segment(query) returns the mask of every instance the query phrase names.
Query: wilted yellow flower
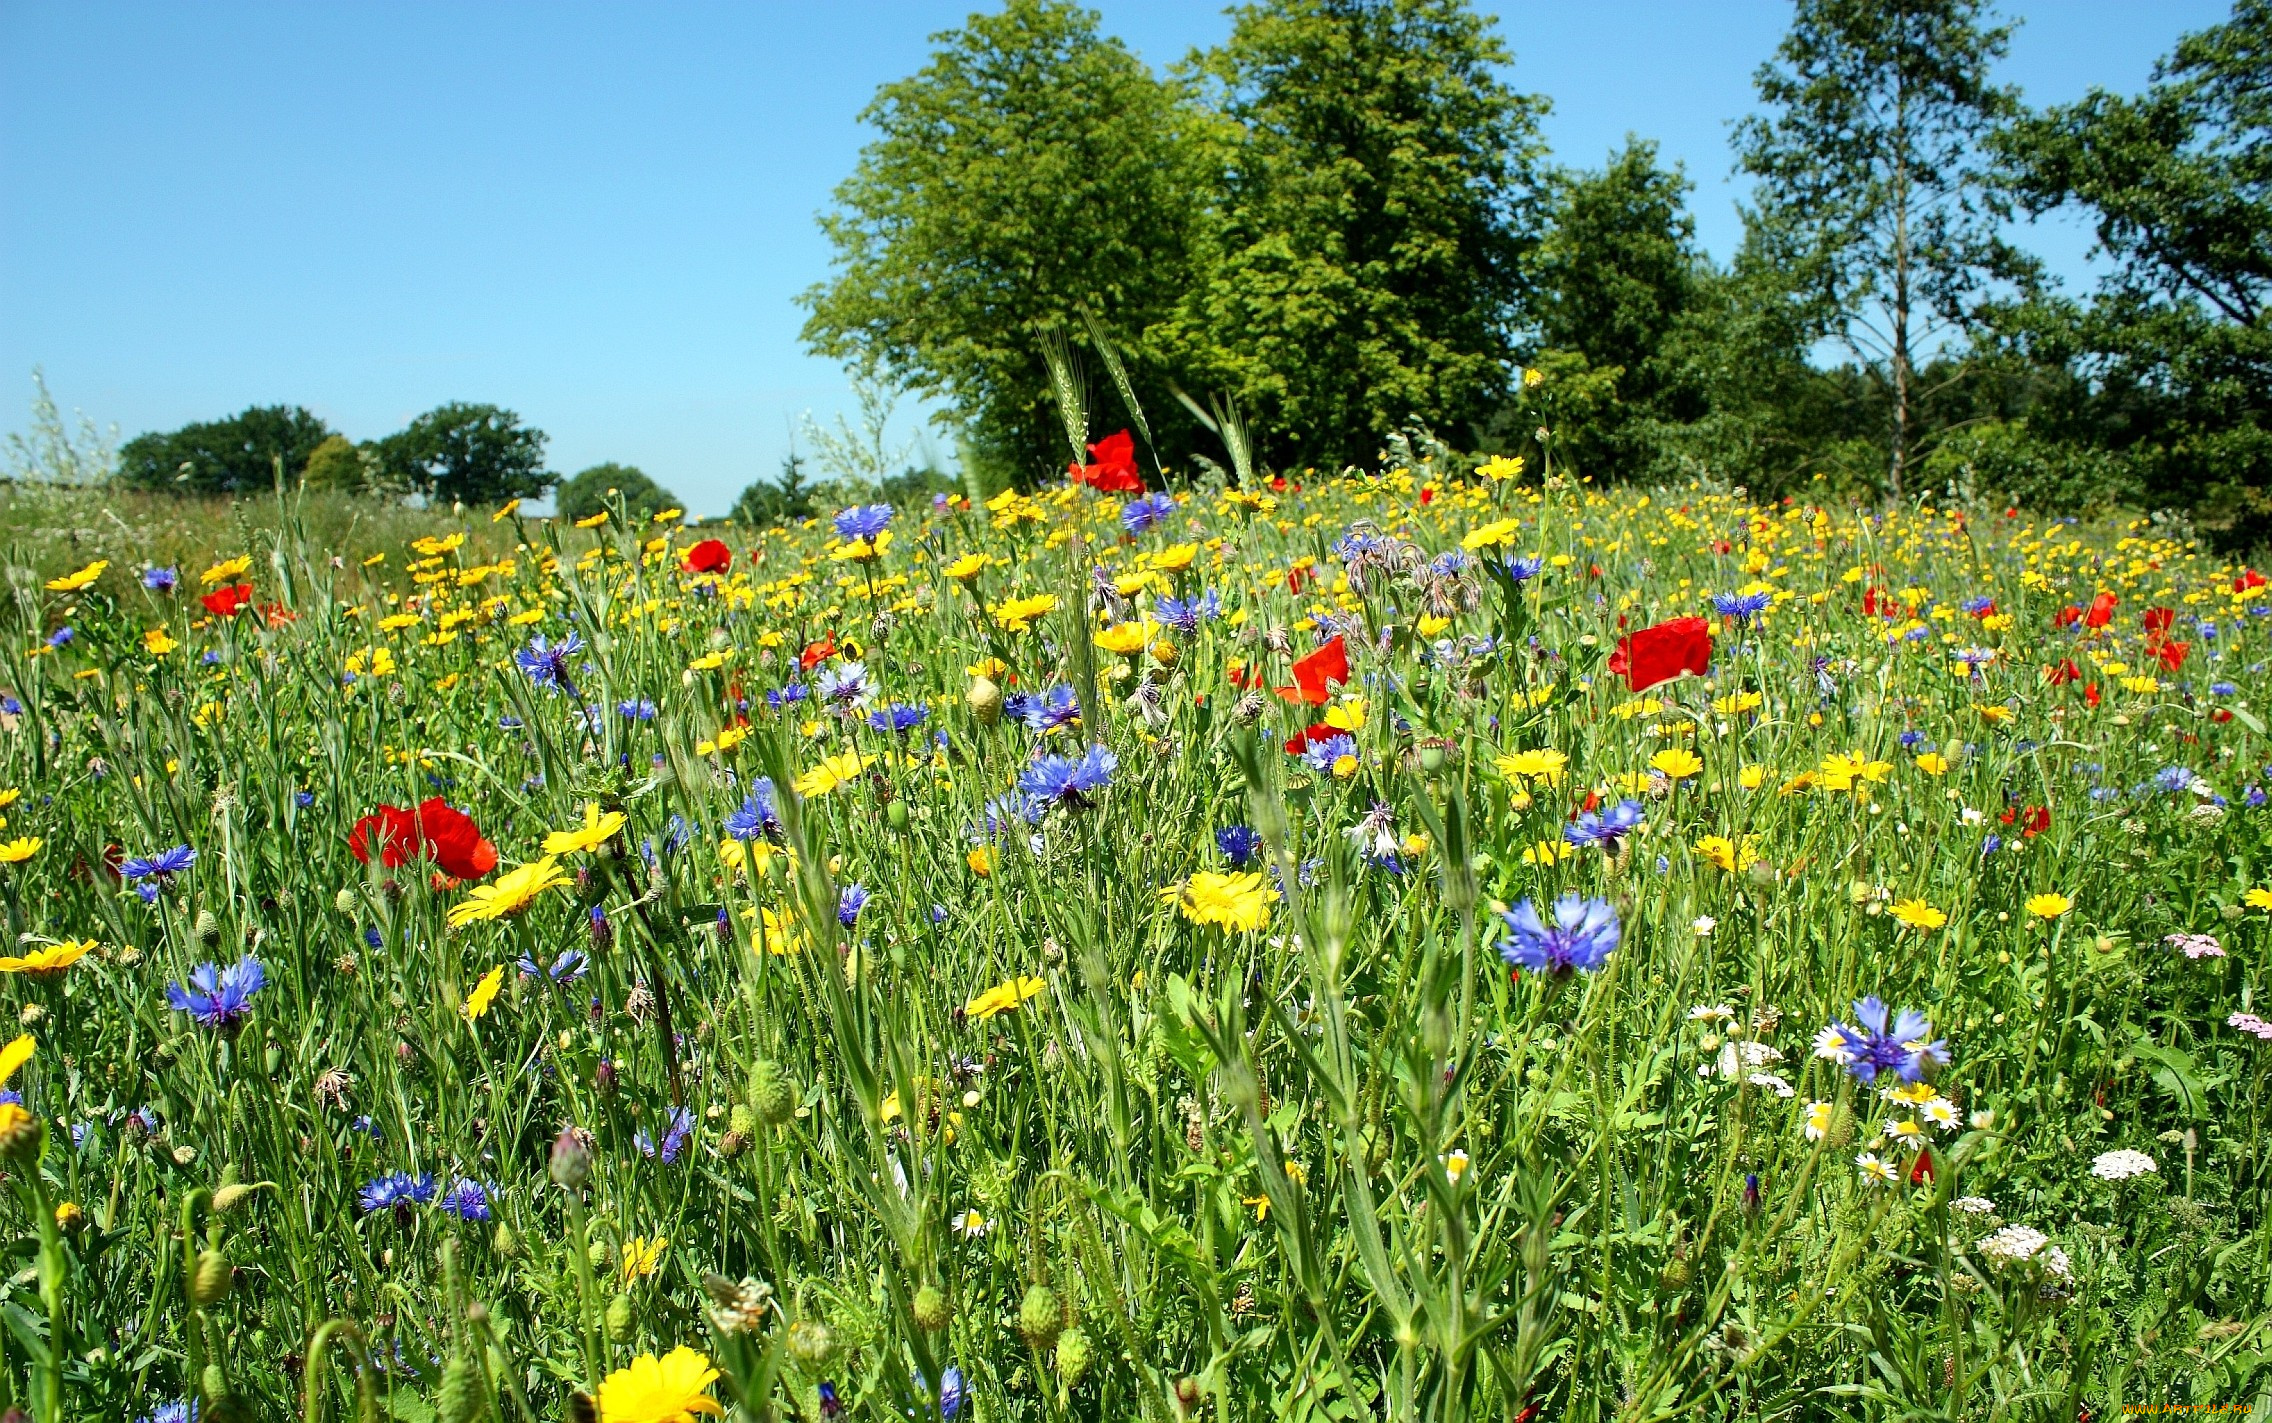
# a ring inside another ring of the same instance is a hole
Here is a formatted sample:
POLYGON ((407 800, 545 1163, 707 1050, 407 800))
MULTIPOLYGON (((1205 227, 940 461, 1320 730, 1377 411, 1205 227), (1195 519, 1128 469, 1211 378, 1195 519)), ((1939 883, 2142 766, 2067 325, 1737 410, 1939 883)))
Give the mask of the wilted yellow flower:
POLYGON ((1277 896, 1258 872, 1231 873, 1199 872, 1189 877, 1181 886, 1168 886, 1159 891, 1162 900, 1175 903, 1185 919, 1201 924, 1213 924, 1235 931, 1259 930, 1268 924, 1270 902, 1277 896))
POLYGON ((1043 979, 1028 975, 1013 978, 971 999, 963 1008, 967 1018, 985 1020, 1015 1010, 1023 1003, 1045 992, 1048 986, 1043 979))
POLYGON ((499 991, 504 977, 504 965, 493 966, 477 984, 461 1006, 461 1013, 469 1022, 478 1020, 488 1011, 499 991))

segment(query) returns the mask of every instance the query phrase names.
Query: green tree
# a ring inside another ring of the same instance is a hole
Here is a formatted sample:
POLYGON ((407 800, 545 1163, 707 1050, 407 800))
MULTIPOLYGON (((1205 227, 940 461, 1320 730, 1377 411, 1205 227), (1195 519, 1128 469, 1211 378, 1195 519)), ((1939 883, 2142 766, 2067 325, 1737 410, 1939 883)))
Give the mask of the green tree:
POLYGON ((1064 465, 1064 437, 1037 344, 1037 331, 1087 309, 1140 358, 1143 333, 1164 317, 1185 277, 1185 252, 1196 183, 1190 114, 1177 95, 1119 42, 1099 35, 1097 14, 1061 0, 1010 0, 999 13, 972 16, 963 28, 936 35, 933 58, 918 75, 884 86, 861 117, 879 131, 821 223, 834 248, 836 274, 799 298, 809 313, 803 336, 814 351, 886 374, 903 386, 956 407, 982 457, 1021 476, 1064 465))
POLYGON ((406 429, 379 442, 375 451, 383 480, 438 503, 495 504, 515 498, 541 496, 557 478, 543 468, 544 432, 521 424, 516 413, 489 404, 449 403, 419 416, 406 429))
POLYGON ((1195 279, 1163 344, 1193 383, 1231 397, 1250 414, 1261 454, 1275 464, 1370 462, 1388 433, 1409 424, 1464 430, 1486 419, 1508 389, 1540 195, 1538 119, 1545 101, 1510 92, 1497 73, 1511 58, 1488 21, 1462 0, 1270 0, 1237 8, 1230 40, 1198 58, 1194 69, 1220 122, 1218 196, 1198 236, 1195 279))
POLYGON ((1710 270, 1695 245, 1693 219, 1685 206, 1690 184, 1681 171, 1658 166, 1656 144, 1633 138, 1598 171, 1558 174, 1553 185, 1552 225, 1540 249, 1534 306, 1538 353, 1530 362, 1548 376, 1497 422, 1488 443, 1511 448, 1563 399, 1594 386, 1606 387, 1583 422, 1574 421, 1572 408, 1556 412, 1556 461, 1567 457, 1586 473, 1629 478, 1643 473, 1651 459, 1644 431, 1662 422, 1691 422, 1706 413, 1701 382, 1667 352, 1668 339, 1697 301, 1710 270))
POLYGON ((375 457, 344 436, 335 434, 326 439, 311 453, 300 480, 307 488, 357 493, 376 487, 375 457))
POLYGON ((2018 111, 2014 93, 1989 82, 1989 68, 2006 50, 2010 27, 1990 24, 1984 0, 1798 0, 1793 26, 1754 82, 1772 113, 1747 119, 1736 130, 1740 167, 1757 179, 1755 225, 1765 259, 1811 298, 1820 332, 1837 337, 1888 392, 1887 481, 1899 496, 1919 442, 1917 364, 1957 330, 1997 276, 2022 271, 2024 264, 1997 236, 1998 208, 1982 179, 1983 145, 1996 126, 2018 111))
POLYGON ((2226 23, 2182 38, 2141 96, 2127 97, 2100 91, 2014 125, 1998 141, 2002 175, 2021 209, 2034 216, 2069 207, 2088 213, 2108 272, 2088 304, 2046 292, 2007 311, 2002 330, 2011 347, 2042 363, 2076 366, 2088 388, 2033 423, 2095 446, 2121 451, 2137 464, 2147 502, 2190 509, 2223 544, 2243 547, 2272 539, 2272 302, 2272 2, 2240 0, 2226 23))
POLYGON ((796 522, 811 517, 816 511, 814 486, 804 473, 802 458, 793 450, 784 457, 779 477, 773 480, 759 479, 744 488, 730 515, 734 522, 754 527, 768 527, 796 522))
POLYGON ((608 462, 589 467, 560 484, 555 505, 559 516, 573 520, 585 519, 621 503, 627 516, 644 520, 663 510, 682 507, 676 496, 634 466, 608 462))
POLYGON ((126 443, 119 451, 119 478, 137 487, 195 493, 231 493, 272 489, 276 482, 276 461, 281 460, 286 479, 297 479, 316 449, 334 434, 320 418, 297 406, 253 407, 225 419, 187 425, 169 433, 146 433, 126 443))

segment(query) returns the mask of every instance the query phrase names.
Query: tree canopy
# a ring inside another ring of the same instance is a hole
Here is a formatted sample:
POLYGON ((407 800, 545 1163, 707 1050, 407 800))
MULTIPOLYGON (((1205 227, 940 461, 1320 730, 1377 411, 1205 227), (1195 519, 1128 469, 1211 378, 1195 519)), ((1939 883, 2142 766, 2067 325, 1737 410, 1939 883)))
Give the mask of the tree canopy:
POLYGON ((127 442, 119 451, 119 477, 128 484, 145 488, 192 493, 237 493, 275 488, 279 460, 286 480, 298 480, 314 452, 335 433, 319 418, 300 406, 254 406, 225 419, 189 424, 171 432, 145 434, 127 442))
POLYGON ((376 452, 382 477, 391 484, 436 501, 493 504, 516 498, 542 496, 558 478, 542 467, 546 434, 521 423, 517 414, 494 405, 453 402, 421 415, 402 431, 377 443, 376 452))

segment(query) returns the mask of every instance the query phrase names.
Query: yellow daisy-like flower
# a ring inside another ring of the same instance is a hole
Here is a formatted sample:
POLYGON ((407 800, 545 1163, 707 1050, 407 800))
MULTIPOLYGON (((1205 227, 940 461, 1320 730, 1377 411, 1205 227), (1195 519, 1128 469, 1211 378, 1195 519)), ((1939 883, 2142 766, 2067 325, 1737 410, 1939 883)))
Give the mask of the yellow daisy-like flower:
POLYGON ((1160 626, 1147 619, 1138 622, 1117 624, 1096 634, 1094 640, 1097 646, 1108 652, 1124 656, 1139 654, 1161 634, 1160 626))
POLYGON ((1765 782, 1765 768, 1756 764, 1743 766, 1737 776, 1739 786, 1746 790, 1758 790, 1765 782))
POLYGON ((2256 888, 2247 891, 2243 897, 2244 904, 2250 907, 2272 912, 2272 889, 2256 888))
POLYGON ((1802 1131, 1807 1140, 1820 1140, 1827 1136, 1831 1128, 1833 1116, 1833 1103, 1817 1100, 1808 1102, 1802 1117, 1802 1131))
POLYGON ((1523 456, 1502 456, 1495 456, 1478 467, 1476 473, 1479 477, 1495 483, 1519 478, 1526 466, 1523 456))
POLYGON ((798 796, 811 797, 827 794, 839 786, 855 780, 875 759, 871 756, 864 756, 855 751, 846 751, 824 758, 819 764, 799 775, 792 784, 798 796))
POLYGON ((1036 620, 1057 608, 1060 600, 1053 594, 1040 594, 1012 598, 997 604, 990 610, 992 615, 1008 632, 1021 633, 1028 631, 1036 620))
POLYGON ((36 1054, 36 1041, 30 1033, 20 1035, 0 1050, 0 1086, 9 1081, 19 1069, 36 1054))
POLYGON ((199 578, 203 585, 214 585, 234 581, 249 573, 253 562, 248 554, 239 556, 217 563, 204 571, 199 578))
POLYGON ((1724 836, 1706 835, 1695 843, 1695 851, 1708 862, 1732 874, 1747 869, 1759 860, 1753 836, 1744 836, 1740 844, 1724 836))
POLYGON ((74 592, 82 590, 94 583, 109 566, 109 561, 98 559, 72 573, 47 581, 45 586, 50 592, 74 592))
POLYGON ((153 628, 145 631, 142 639, 147 652, 154 656, 163 657, 178 647, 178 643, 165 628, 153 628))
POLYGON ((999 860, 999 853, 990 846, 980 846, 970 850, 966 855, 966 864, 972 872, 982 878, 991 876, 999 860))
POLYGON ((660 1260, 669 1243, 666 1237, 654 1237, 634 1236, 626 1241, 623 1248, 622 1262, 623 1278, 627 1284, 636 1279, 653 1275, 659 1267, 660 1260))
POLYGON ((1351 696, 1327 710, 1323 718, 1324 724, 1352 733, 1361 730, 1366 724, 1367 704, 1363 697, 1351 696))
POLYGON ((1565 754, 1551 747, 1517 752, 1495 758, 1494 766, 1509 777, 1520 776, 1558 786, 1565 776, 1568 760, 1565 754))
POLYGON ((68 968, 97 947, 97 940, 85 939, 38 946, 25 955, 0 957, 0 973, 14 974, 19 973, 43 974, 60 972, 68 968))
POLYGON ((1887 912, 1902 925, 1922 931, 1933 931, 1944 927, 1948 921, 1946 914, 1921 899, 1904 899, 1892 904, 1887 912))
POLYGON ((641 1354, 626 1368, 614 1371, 602 1382, 598 1395, 601 1423, 688 1423, 697 1415, 721 1415, 722 1407, 706 1390, 720 1375, 704 1354, 682 1345, 660 1359, 650 1354, 641 1354))
POLYGON ((24 836, 0 844, 0 864, 16 864, 29 860, 41 847, 44 842, 38 837, 24 836))
POLYGON ((966 553, 940 569, 944 576, 959 582, 968 583, 976 578, 989 566, 991 559, 986 554, 966 553))
POLYGON ((806 946, 807 939, 786 913, 777 913, 772 907, 760 907, 761 944, 753 942, 753 948, 759 947, 773 955, 786 956, 800 953, 806 946))
POLYGON ((1524 849, 1520 857, 1522 863, 1534 865, 1559 863, 1572 857, 1576 850, 1567 841, 1558 839, 1542 839, 1524 849))
POLYGON ((2073 901, 2065 895, 2055 892, 2044 892, 2030 896, 2025 902, 2024 908, 2031 916, 2045 920, 2054 920, 2068 913, 2073 908, 2073 901))
POLYGON ((609 515, 608 511, 604 509, 585 518, 576 520, 574 526, 579 529, 593 529, 607 523, 609 515))
POLYGON ((1522 525, 1520 519, 1503 519, 1471 529, 1462 539, 1462 548, 1470 552, 1492 547, 1509 547, 1516 543, 1520 536, 1522 525))
POLYGON ((521 505, 522 500, 517 497, 508 501, 491 515, 493 524, 502 522, 516 513, 521 505))
POLYGON ((985 1020, 1016 1010, 1024 1002, 1045 992, 1048 986, 1043 979, 1029 975, 1015 977, 971 999, 963 1008, 967 1018, 985 1020))
POLYGON ((1177 572, 1188 568, 1195 559, 1199 551, 1197 543, 1177 543, 1155 552, 1150 557, 1151 567, 1162 572, 1177 572))
POLYGON ((1233 931, 1252 931, 1268 926, 1270 901, 1276 897, 1259 872, 1232 873, 1200 872, 1194 874, 1180 886, 1169 886, 1159 891, 1162 900, 1176 904, 1185 919, 1198 924, 1214 924, 1233 931))
POLYGON ((504 976, 504 967, 500 965, 494 967, 483 977, 461 1005, 461 1014, 470 1022, 479 1020, 491 1007, 501 987, 504 976))
POLYGON ((1648 763, 1652 769, 1675 781, 1695 776, 1703 770, 1703 762, 1694 752, 1682 747, 1674 747, 1660 750, 1651 757, 1648 763))
POLYGON ((1947 758, 1935 752, 1926 752, 1916 757, 1913 762, 1917 768, 1926 774, 1936 776, 1944 774, 1949 770, 1952 764, 1947 758))
POLYGON ((837 561, 872 562, 880 558, 889 547, 894 537, 889 529, 880 531, 871 539, 854 539, 840 543, 830 551, 830 559, 837 561))
POLYGON ((544 891, 569 885, 573 881, 548 854, 540 860, 517 867, 488 884, 474 886, 466 899, 451 907, 447 916, 450 927, 462 927, 474 923, 501 919, 526 909, 544 891))
POLYGON ((615 836, 628 821, 623 812, 613 811, 602 813, 596 802, 587 802, 582 826, 573 829, 549 833, 542 845, 547 855, 559 855, 583 852, 597 848, 615 836))

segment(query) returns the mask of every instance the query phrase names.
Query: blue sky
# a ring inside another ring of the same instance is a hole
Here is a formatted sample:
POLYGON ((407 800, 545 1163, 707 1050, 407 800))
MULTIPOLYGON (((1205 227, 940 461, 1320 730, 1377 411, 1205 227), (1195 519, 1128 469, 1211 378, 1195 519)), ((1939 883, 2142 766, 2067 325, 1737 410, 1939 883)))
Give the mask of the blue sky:
MULTIPOLYGON (((617 460, 642 466, 701 513, 721 513, 747 481, 776 470, 800 412, 827 417, 850 404, 841 371, 803 353, 794 294, 826 276, 828 251, 813 222, 867 137, 855 117, 879 85, 921 66, 931 33, 961 21, 969 1, 830 0, 826 3, 309 3, 176 5, 0 0, 0 429, 21 426, 35 364, 63 403, 132 434, 266 403, 302 403, 357 439, 382 435, 445 399, 496 401, 550 432, 553 469, 617 460)), ((1751 76, 1786 27, 1789 6, 1764 0, 1502 7, 1516 86, 1554 101, 1545 129, 1559 161, 1595 165, 1630 132, 1654 139, 1695 178, 1699 235, 1721 257, 1739 237, 1727 126, 1752 106, 1751 76)), ((2221 20, 2226 6, 2201 0, 2045 0, 2006 7, 2023 20, 2004 74, 2036 104, 2072 99, 2093 85, 2134 90, 2177 35, 2221 20)), ((1104 24, 1157 66, 1223 38, 1229 23, 1215 0, 1106 0, 1104 24)), ((2086 243, 2072 228, 2042 234, 2038 247, 2073 272, 2086 243)))

